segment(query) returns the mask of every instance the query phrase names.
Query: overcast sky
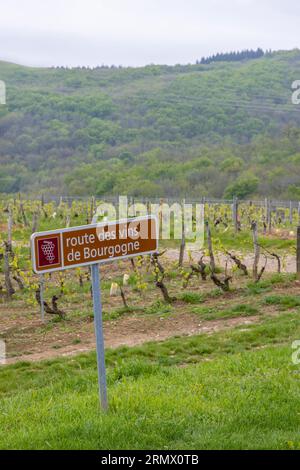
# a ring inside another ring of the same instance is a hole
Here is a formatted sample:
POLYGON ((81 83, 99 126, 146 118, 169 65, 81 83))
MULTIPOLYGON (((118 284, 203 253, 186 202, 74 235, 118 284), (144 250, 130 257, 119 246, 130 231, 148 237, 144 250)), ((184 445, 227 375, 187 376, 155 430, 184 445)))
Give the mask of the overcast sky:
POLYGON ((203 56, 222 51, 261 47, 265 49, 291 49, 300 46, 300 0, 294 0, 0 0, 0 59, 28 65, 41 66, 64 65, 72 66, 83 65, 119 64, 137 66, 152 63, 165 64, 192 63, 203 56))

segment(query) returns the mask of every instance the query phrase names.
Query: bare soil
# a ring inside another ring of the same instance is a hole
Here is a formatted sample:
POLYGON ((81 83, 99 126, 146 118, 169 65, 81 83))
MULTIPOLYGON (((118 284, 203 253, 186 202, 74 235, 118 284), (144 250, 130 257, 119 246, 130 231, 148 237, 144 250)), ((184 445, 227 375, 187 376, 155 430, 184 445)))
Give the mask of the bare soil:
MULTIPOLYGON (((5 337, 9 346, 7 364, 23 361, 37 361, 69 356, 91 351, 95 349, 94 323, 92 318, 80 319, 64 323, 50 323, 48 328, 38 319, 24 320, 22 316, 12 321, 7 319, 1 330, 1 335, 5 337)), ((174 313, 160 316, 159 315, 127 314, 115 320, 104 321, 105 348, 116 348, 122 346, 130 347, 153 341, 162 341, 175 336, 192 336, 200 334, 209 334, 242 325, 246 326, 261 321, 262 315, 256 315, 249 317, 241 317, 208 321, 202 320, 199 315, 187 312, 188 308, 183 302, 177 301, 174 307, 174 313)), ((242 300, 238 292, 229 292, 221 298, 213 298, 206 301, 204 305, 208 307, 232 305, 234 303, 251 303, 251 297, 242 300)), ((300 294, 300 283, 296 281, 292 287, 273 287, 276 294, 295 295, 300 294)), ((264 316, 277 315, 279 310, 272 306, 264 306, 262 313, 264 316)))
MULTIPOLYGON (((191 336, 203 333, 210 334, 214 332, 230 328, 239 325, 247 325, 257 321, 259 317, 227 319, 228 320, 201 321, 194 315, 181 313, 170 317, 162 318, 150 318, 124 317, 114 322, 110 321, 105 323, 104 330, 105 342, 106 348, 116 348, 122 346, 126 346, 130 347, 142 344, 151 341, 161 341, 176 336, 191 336)), ((75 335, 62 334, 64 335, 46 334, 38 341, 31 345, 30 349, 30 353, 23 353, 19 351, 20 355, 8 358, 6 362, 8 364, 14 363, 20 361, 35 361, 51 359, 57 357, 61 357, 70 356, 90 351, 95 349, 95 341, 94 337, 93 324, 89 324, 80 335, 80 343, 76 345, 72 344, 68 344, 75 335), (52 342, 52 347, 49 348, 52 342)), ((23 331, 19 331, 23 338, 23 347, 26 340, 26 335, 29 341, 31 330, 23 331)))

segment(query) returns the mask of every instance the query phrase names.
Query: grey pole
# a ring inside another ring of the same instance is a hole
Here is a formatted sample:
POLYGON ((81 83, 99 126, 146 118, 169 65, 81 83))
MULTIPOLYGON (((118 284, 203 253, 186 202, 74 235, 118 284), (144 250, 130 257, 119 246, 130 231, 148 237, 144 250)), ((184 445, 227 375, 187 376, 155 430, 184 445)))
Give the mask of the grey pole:
POLYGON ((93 297, 94 319, 96 341, 97 355, 98 378, 99 390, 100 402, 102 409, 106 411, 108 409, 107 396, 106 372, 105 363, 104 339, 103 334, 102 307, 101 299, 100 276, 99 264, 94 264, 91 266, 92 276, 92 289, 93 297))
POLYGON ((41 317, 43 323, 45 321, 45 317, 44 300, 44 276, 43 273, 40 277, 40 292, 41 310, 41 317))

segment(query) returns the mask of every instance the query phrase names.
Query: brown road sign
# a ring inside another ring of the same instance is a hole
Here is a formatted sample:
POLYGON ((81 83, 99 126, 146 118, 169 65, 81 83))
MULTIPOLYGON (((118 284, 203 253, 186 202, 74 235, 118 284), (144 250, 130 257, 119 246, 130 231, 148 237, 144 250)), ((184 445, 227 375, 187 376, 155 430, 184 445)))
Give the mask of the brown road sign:
POLYGON ((31 246, 33 269, 38 274, 111 261, 115 259, 121 259, 156 252, 158 249, 158 228, 157 219, 152 216, 146 216, 133 219, 102 223, 38 233, 33 234, 31 238, 31 246))
MULTIPOLYGON (((31 238, 31 248, 33 267, 34 271, 39 274, 87 265, 91 265, 93 302, 96 342, 99 390, 100 404, 105 411, 108 407, 104 345, 99 264, 117 259, 127 258, 139 255, 154 253, 158 250, 158 228, 157 219, 152 216, 77 227, 33 234, 31 238)), ((40 305, 44 305, 43 299, 40 305)), ((41 289, 41 300, 42 298, 42 287, 41 289)))

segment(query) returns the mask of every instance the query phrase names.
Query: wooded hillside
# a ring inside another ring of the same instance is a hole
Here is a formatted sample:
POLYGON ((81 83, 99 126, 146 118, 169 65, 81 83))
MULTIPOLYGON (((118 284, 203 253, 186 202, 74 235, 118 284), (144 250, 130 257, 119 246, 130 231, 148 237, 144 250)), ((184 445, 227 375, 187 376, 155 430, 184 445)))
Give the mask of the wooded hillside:
POLYGON ((137 196, 194 196, 237 197, 272 196, 295 199, 300 199, 300 106, 291 104, 292 82, 300 78, 300 50, 287 52, 273 52, 254 59, 230 60, 182 66, 149 66, 142 68, 99 67, 94 69, 83 68, 69 69, 62 68, 36 69, 0 62, 0 79, 7 83, 7 106, 0 105, 0 192, 19 192, 38 193, 42 187, 45 192, 78 195, 92 194, 96 195, 125 193, 137 196))

